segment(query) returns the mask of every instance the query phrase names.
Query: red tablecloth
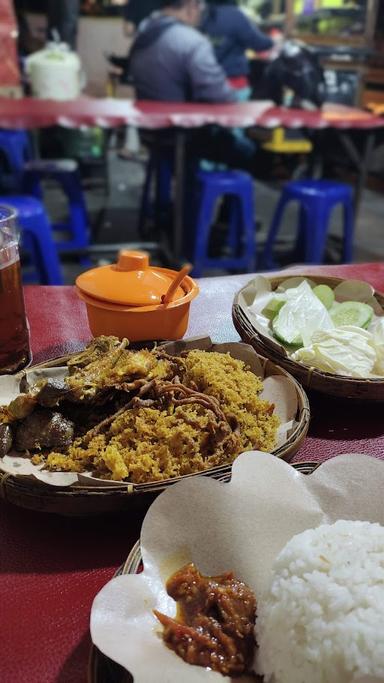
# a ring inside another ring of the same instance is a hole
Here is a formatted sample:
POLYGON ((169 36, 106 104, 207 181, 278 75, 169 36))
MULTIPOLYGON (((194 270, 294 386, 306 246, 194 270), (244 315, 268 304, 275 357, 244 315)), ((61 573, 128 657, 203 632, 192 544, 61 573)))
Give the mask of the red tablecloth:
POLYGON ((98 125, 104 127, 111 127, 128 124, 150 129, 173 127, 193 128, 212 123, 230 127, 248 127, 257 125, 269 128, 280 126, 291 128, 306 127, 316 129, 331 127, 336 128, 375 128, 384 126, 384 119, 362 110, 331 104, 326 105, 322 110, 311 111, 290 109, 272 106, 267 102, 250 102, 231 104, 193 104, 154 102, 134 102, 127 100, 81 97, 74 101, 62 102, 29 98, 20 99, 0 98, 0 128, 35 128, 57 125, 72 127, 98 125))
MULTIPOLYGON (((89 612, 93 598, 124 560, 139 534, 142 520, 138 514, 125 513, 115 517, 79 520, 62 518, 28 511, 0 502, 0 626, 1 640, 0 683, 81 683, 86 680, 87 658, 90 644, 88 632, 89 612)), ((366 453, 382 458, 384 454, 384 430, 381 407, 364 407, 311 397, 312 419, 309 435, 294 461, 311 460, 322 461, 339 453, 354 452, 366 453)), ((80 348, 90 336, 84 307, 71 287, 28 287, 26 291, 26 300, 31 329, 34 360, 38 361, 80 348)), ((231 321, 231 306, 234 293, 250 279, 250 275, 201 279, 201 295, 192 305, 188 335, 210 334, 215 341, 239 340, 231 321)), ((384 290, 384 264, 375 263, 349 266, 307 268, 307 273, 313 272, 365 279, 379 290, 384 290)))

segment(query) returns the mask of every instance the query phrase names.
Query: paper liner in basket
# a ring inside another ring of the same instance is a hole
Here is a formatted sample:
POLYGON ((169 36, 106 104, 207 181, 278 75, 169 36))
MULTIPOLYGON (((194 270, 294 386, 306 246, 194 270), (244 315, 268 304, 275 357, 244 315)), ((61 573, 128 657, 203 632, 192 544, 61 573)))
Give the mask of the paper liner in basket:
POLYGON ((211 576, 231 571, 253 589, 257 599, 268 586, 273 560, 293 535, 325 523, 332 523, 338 519, 356 519, 384 524, 384 510, 381 504, 384 481, 384 463, 371 457, 359 455, 342 455, 327 461, 310 476, 302 475, 283 461, 261 452, 248 452, 238 457, 234 464, 231 484, 225 484, 201 478, 180 482, 160 495, 148 511, 142 528, 141 549, 145 571, 139 575, 124 575, 112 580, 103 588, 94 601, 91 616, 91 633, 94 644, 106 655, 132 673, 135 683, 167 683, 173 681, 192 683, 226 680, 220 674, 187 664, 164 645, 161 636, 161 628, 152 613, 153 608, 175 617, 175 603, 165 592, 165 580, 186 563, 193 561, 202 573, 211 576))
MULTIPOLYGON (((80 474, 59 472, 52 473, 42 469, 44 465, 34 465, 27 456, 22 456, 14 451, 0 459, 0 471, 14 475, 22 476, 54 486, 64 487, 79 484, 90 486, 120 486, 125 482, 99 479, 90 473, 84 473, 80 474)), ((295 386, 286 376, 273 375, 266 378, 264 382, 264 387, 261 397, 275 404, 275 410, 280 419, 280 425, 277 436, 276 450, 283 445, 296 425, 296 418, 298 407, 298 398, 295 386)), ((169 343, 163 346, 170 355, 176 355, 185 350, 197 349, 225 353, 230 353, 233 357, 244 361, 256 375, 264 379, 264 372, 258 356, 251 346, 241 343, 213 344, 210 338, 206 337, 169 343)), ((0 406, 7 404, 17 396, 21 391, 25 391, 38 380, 54 377, 61 380, 69 373, 66 367, 31 369, 14 376, 0 376, 0 406)))

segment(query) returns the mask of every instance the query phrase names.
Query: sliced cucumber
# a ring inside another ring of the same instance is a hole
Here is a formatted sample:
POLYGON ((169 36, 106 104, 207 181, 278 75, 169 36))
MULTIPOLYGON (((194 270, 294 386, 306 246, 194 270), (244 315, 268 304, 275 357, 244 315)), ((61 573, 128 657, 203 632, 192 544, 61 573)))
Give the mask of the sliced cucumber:
POLYGON ((333 291, 328 285, 320 284, 313 288, 313 292, 328 310, 331 308, 335 300, 335 296, 333 291))
POLYGON ((370 298, 374 295, 374 288, 367 282, 356 280, 345 280, 335 287, 334 291, 336 300, 341 303, 343 302, 358 301, 364 303, 368 303, 370 298))
POLYGON ((272 298, 264 308, 261 313, 270 320, 273 320, 278 313, 282 307, 286 302, 282 300, 276 298, 272 298))
POLYGON ((297 348, 303 346, 303 341, 302 337, 300 333, 296 333, 290 326, 287 326, 286 322, 281 316, 277 315, 272 322, 272 328, 274 336, 282 343, 287 346, 293 347, 297 348))
POLYGON ((315 285, 315 282, 312 280, 303 276, 294 276, 282 281, 279 285, 277 289, 278 292, 282 292, 297 287, 304 282, 307 282, 312 289, 315 285))
POLYGON ((339 302, 335 301, 334 302, 329 310, 329 314, 331 315, 332 318, 333 313, 338 309, 341 304, 339 302))
POLYGON ((356 301, 341 302, 335 309, 330 312, 331 317, 336 327, 344 325, 350 325, 362 328, 366 328, 372 320, 373 314, 374 312, 372 307, 366 304, 356 301))

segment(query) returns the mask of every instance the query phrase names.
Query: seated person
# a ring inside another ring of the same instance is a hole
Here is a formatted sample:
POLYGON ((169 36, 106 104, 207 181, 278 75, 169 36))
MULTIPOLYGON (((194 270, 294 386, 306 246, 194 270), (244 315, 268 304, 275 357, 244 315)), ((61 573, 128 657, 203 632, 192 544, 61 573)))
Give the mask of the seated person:
POLYGON ((237 6, 235 0, 229 0, 225 2, 221 0, 210 0, 210 4, 203 14, 200 30, 208 37, 213 46, 217 60, 225 72, 231 85, 237 91, 238 99, 249 99, 251 92, 248 79, 249 71, 249 66, 246 54, 247 49, 257 52, 264 52, 270 50, 274 45, 274 41, 261 32, 237 6))
POLYGON ((141 25, 130 54, 130 70, 139 99, 182 102, 211 102, 220 103, 235 101, 234 93, 227 83, 225 73, 219 65, 209 42, 195 27, 199 25, 203 4, 198 0, 163 0, 161 10, 153 15, 141 25))

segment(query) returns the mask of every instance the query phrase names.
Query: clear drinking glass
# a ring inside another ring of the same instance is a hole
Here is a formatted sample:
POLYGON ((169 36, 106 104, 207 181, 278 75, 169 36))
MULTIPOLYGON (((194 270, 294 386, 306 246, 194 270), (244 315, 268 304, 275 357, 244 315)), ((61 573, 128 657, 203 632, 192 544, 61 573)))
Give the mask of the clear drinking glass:
POLYGON ((0 374, 7 374, 12 373, 26 366, 30 360, 29 329, 25 311, 18 244, 18 237, 16 227, 16 212, 10 207, 0 205, 0 374))

